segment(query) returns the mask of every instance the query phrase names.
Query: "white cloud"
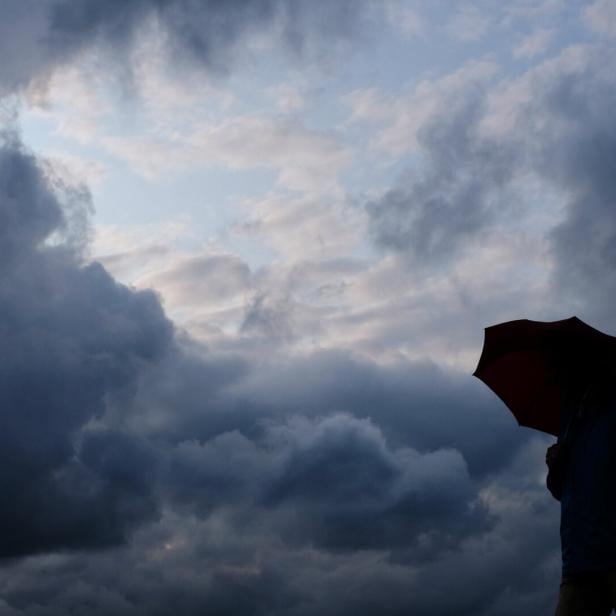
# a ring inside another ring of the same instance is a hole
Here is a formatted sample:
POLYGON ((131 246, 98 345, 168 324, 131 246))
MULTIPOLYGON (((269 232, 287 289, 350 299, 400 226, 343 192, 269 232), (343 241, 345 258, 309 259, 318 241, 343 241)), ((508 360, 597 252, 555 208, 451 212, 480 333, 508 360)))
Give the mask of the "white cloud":
POLYGON ((274 100, 276 106, 282 113, 292 113, 300 111, 305 108, 307 102, 304 94, 299 87, 289 84, 282 84, 267 89, 267 93, 271 95, 274 100))
POLYGON ((26 113, 54 124, 56 135, 74 140, 81 144, 92 142, 103 130, 104 123, 109 114, 110 106, 108 96, 110 83, 97 69, 96 58, 86 54, 78 63, 74 63, 56 71, 45 82, 35 81, 24 93, 23 97, 27 107, 26 113))
POLYGON ((102 161, 95 159, 77 156, 66 152, 58 151, 51 151, 47 153, 53 165, 55 170, 64 173, 80 182, 84 183, 90 187, 98 187, 109 177, 109 169, 102 161))
POLYGON ((584 21, 589 28, 597 33, 609 36, 616 36, 616 2, 613 0, 596 0, 593 4, 585 8, 583 14, 584 21))
POLYGON ((360 245, 365 231, 364 211, 353 207, 333 196, 305 196, 292 198, 282 195, 273 194, 253 204, 251 217, 243 224, 237 227, 238 232, 253 235, 257 234, 261 240, 278 253, 280 259, 288 262, 306 259, 329 259, 348 256, 360 245))
POLYGON ((424 16, 414 7, 410 7, 400 2, 390 0, 384 6, 386 17, 389 23, 405 35, 411 37, 421 35, 425 33, 427 26, 424 16))
POLYGON ((190 132, 183 133, 177 132, 155 136, 107 137, 103 142, 109 152, 133 165, 138 172, 151 179, 155 179, 165 172, 217 166, 227 166, 234 169, 272 168, 278 172, 278 183, 288 189, 312 192, 327 192, 338 187, 338 173, 349 163, 349 153, 334 135, 307 128, 297 121, 290 119, 274 119, 252 115, 246 115, 228 118, 219 122, 209 122, 203 121, 192 126, 190 132))
POLYGON ((517 0, 503 4, 503 9, 505 13, 505 23, 508 24, 515 20, 525 20, 523 21, 533 20, 554 14, 562 10, 566 5, 566 0, 517 0))
POLYGON ((482 119, 479 129, 495 135, 504 135, 515 129, 515 124, 519 117, 533 100, 535 84, 542 81, 551 79, 560 74, 576 74, 583 75, 587 68, 592 51, 590 46, 575 45, 565 49, 553 58, 550 58, 531 68, 516 79, 502 81, 487 93, 487 112, 482 119))
MULTIPOLYGON (((482 328, 488 323, 515 318, 521 311, 541 320, 560 316, 550 313, 548 282, 552 266, 544 233, 558 221, 559 211, 545 205, 546 195, 541 192, 541 207, 530 208, 509 227, 496 228, 478 238, 449 268, 432 272, 410 271, 405 260, 392 257, 361 259, 366 233, 363 210, 354 208, 335 191, 329 194, 293 196, 276 192, 246 205, 249 214, 226 234, 245 236, 276 253, 273 261, 257 270, 228 253, 230 244, 218 246, 216 250, 170 251, 161 259, 153 246, 150 254, 135 255, 135 259, 152 258, 152 267, 142 270, 137 284, 153 286, 160 292, 171 315, 196 336, 218 348, 248 348, 265 331, 278 332, 288 349, 301 350, 320 348, 346 348, 378 360, 401 356, 413 359, 428 358, 466 370, 473 369, 481 344, 482 328), (254 312, 253 324, 238 335, 243 321, 254 312)), ((347 97, 354 113, 353 122, 374 122, 383 126, 373 146, 396 157, 417 144, 416 134, 433 113, 443 112, 468 89, 490 89, 482 129, 494 135, 514 129, 518 112, 532 99, 532 82, 542 74, 585 69, 584 48, 572 48, 555 60, 547 61, 516 80, 493 83, 499 69, 492 61, 473 62, 442 78, 420 82, 402 96, 387 98, 374 89, 358 91, 347 97)), ((271 129, 274 121, 249 115, 229 120, 229 127, 202 126, 200 132, 180 140, 176 152, 167 153, 161 143, 161 165, 174 163, 172 158, 200 154, 211 165, 215 157, 239 168, 258 163, 258 157, 273 164, 285 164, 274 151, 276 141, 290 140, 292 150, 302 149, 296 144, 311 143, 315 134, 300 128, 292 137, 271 129), (257 135, 249 144, 242 143, 242 136, 257 135)), ((144 143, 140 164, 157 151, 144 143)), ((300 152, 296 162, 308 155, 300 152)))
POLYGON ((545 52, 554 36, 555 31, 550 29, 538 29, 523 39, 513 50, 513 56, 516 58, 531 58, 536 56, 545 52))
POLYGON ((347 96, 345 100, 351 107, 351 122, 367 121, 383 125, 372 142, 371 147, 378 152, 385 153, 395 159, 417 147, 417 133, 429 118, 443 107, 453 105, 463 88, 471 89, 487 85, 498 71, 498 66, 493 62, 488 60, 470 61, 454 72, 433 80, 426 79, 418 82, 405 94, 388 96, 380 93, 374 88, 356 91, 347 96))
POLYGON ((387 257, 347 278, 345 289, 339 300, 345 306, 330 317, 321 344, 325 346, 350 348, 376 359, 402 355, 411 359, 429 358, 440 364, 448 364, 469 372, 474 368, 482 342, 483 329, 486 325, 515 318, 522 311, 539 319, 550 316, 548 304, 548 281, 552 266, 546 241, 539 230, 535 235, 521 229, 513 235, 501 229, 481 238, 468 252, 444 271, 429 273, 410 269, 405 261, 394 256, 387 257))
POLYGON ((488 31, 491 24, 491 19, 486 13, 482 11, 474 5, 467 4, 457 9, 459 10, 452 16, 445 27, 447 32, 454 38, 464 42, 477 41, 484 37, 488 31))
POLYGON ((251 272, 247 264, 234 255, 224 254, 195 254, 197 255, 184 256, 170 260, 162 270, 142 279, 143 286, 153 287, 161 291, 167 301, 177 307, 199 309, 205 312, 210 312, 238 304, 243 305, 252 285, 251 272))
POLYGON ((100 262, 119 280, 125 284, 139 286, 140 279, 163 269, 171 256, 181 250, 178 246, 191 239, 191 230, 190 221, 184 219, 168 220, 163 223, 144 223, 133 227, 125 226, 95 224, 94 235, 90 251, 92 259, 100 262))

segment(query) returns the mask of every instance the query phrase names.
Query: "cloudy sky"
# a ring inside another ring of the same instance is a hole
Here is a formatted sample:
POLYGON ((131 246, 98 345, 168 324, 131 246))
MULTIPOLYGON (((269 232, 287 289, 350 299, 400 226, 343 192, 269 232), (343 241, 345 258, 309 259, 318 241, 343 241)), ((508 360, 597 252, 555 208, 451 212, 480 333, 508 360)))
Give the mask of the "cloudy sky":
POLYGON ((556 320, 576 315, 596 327, 615 334, 616 266, 616 0, 38 0, 4 0, 0 5, 0 477, 0 616, 106 615, 383 616, 540 616, 554 610, 560 573, 559 507, 545 488, 544 450, 553 439, 518 425, 497 397, 471 375, 481 352, 484 326, 517 318, 556 320))

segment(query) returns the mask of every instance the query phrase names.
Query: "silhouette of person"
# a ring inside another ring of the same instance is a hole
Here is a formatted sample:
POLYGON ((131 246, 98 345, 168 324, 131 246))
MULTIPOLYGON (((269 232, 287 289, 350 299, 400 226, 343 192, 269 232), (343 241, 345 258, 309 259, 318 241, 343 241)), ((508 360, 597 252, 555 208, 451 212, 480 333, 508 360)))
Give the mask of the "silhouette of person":
POLYGON ((556 616, 608 616, 616 606, 616 391, 616 379, 612 368, 606 368, 579 387, 570 386, 562 409, 560 431, 557 443, 547 448, 546 463, 548 467, 547 486, 552 495, 561 503, 560 531, 562 554, 562 574, 556 616))

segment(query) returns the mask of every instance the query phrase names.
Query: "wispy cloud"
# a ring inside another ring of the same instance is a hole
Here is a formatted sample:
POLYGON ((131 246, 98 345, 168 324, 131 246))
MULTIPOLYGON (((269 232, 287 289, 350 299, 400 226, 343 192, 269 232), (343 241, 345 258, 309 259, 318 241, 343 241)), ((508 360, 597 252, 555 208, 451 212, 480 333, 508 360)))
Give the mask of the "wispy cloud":
POLYGON ((555 34, 555 30, 545 29, 539 29, 525 37, 513 50, 513 56, 516 58, 532 58, 545 52, 549 45, 555 34))
POLYGON ((385 4, 384 8, 387 18, 391 25, 407 36, 412 37, 425 34, 428 26, 427 20, 417 7, 410 7, 400 2, 390 0, 385 4))
POLYGON ((583 9, 583 17, 585 22, 588 27, 598 33, 609 36, 616 36, 616 7, 614 3, 609 0, 597 0, 592 4, 583 9))
POLYGON ((192 126, 189 134, 176 133, 151 137, 105 137, 103 142, 108 152, 130 163, 136 171, 152 179, 160 176, 161 172, 170 173, 195 168, 226 165, 234 169, 271 168, 277 171, 279 184, 287 188, 302 191, 309 191, 319 187, 323 192, 335 188, 339 173, 349 161, 349 152, 333 135, 309 129, 294 120, 279 120, 255 116, 236 116, 217 123, 198 122, 192 126))
POLYGON ((445 28, 449 35, 454 38, 461 41, 466 42, 478 41, 486 35, 491 25, 491 17, 476 6, 471 4, 465 4, 459 8, 449 20, 445 28))

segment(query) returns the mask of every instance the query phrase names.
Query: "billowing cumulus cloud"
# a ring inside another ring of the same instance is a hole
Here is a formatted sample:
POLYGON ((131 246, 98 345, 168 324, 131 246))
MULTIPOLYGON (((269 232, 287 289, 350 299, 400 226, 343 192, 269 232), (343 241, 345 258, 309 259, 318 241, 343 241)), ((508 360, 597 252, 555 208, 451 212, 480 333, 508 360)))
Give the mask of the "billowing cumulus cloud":
MULTIPOLYGON (((480 482, 513 457, 524 441, 510 437, 505 414, 493 412, 493 400, 458 380, 435 367, 407 364, 382 368, 344 353, 318 354, 294 361, 280 356, 257 363, 240 355, 216 356, 177 334, 152 291, 135 291, 116 282, 99 263, 87 263, 80 252, 87 227, 88 191, 56 176, 52 166, 36 158, 9 131, 0 151, 3 274, 0 296, 3 341, 1 377, 3 471, 0 476, 4 496, 0 522, 7 531, 0 556, 8 558, 59 553, 71 560, 70 551, 94 551, 115 546, 120 551, 155 549, 133 542, 160 527, 160 550, 173 551, 184 524, 193 518, 203 536, 202 550, 209 550, 208 525, 219 524, 219 540, 226 543, 236 534, 258 551, 281 541, 288 546, 284 558, 312 546, 329 558, 348 558, 350 567, 357 552, 385 553, 399 567, 431 561, 472 537, 491 532, 497 520, 480 498, 480 482), (464 427, 476 412, 503 434, 489 456, 490 444, 464 427), (425 383, 440 381, 439 394, 425 383), (443 413, 458 417, 444 424, 443 413), (166 528, 169 515, 178 522, 166 528)), ((46 596, 51 614, 95 599, 100 608, 129 613, 129 595, 97 596, 103 570, 92 564, 85 586, 76 595, 59 597, 54 589, 7 592, 6 606, 18 614, 30 614, 35 596, 46 596)), ((195 611, 211 600, 238 611, 259 609, 257 595, 235 605, 236 577, 254 580, 263 591, 267 567, 233 563, 233 550, 226 551, 231 563, 219 566, 204 594, 191 597, 195 611)), ((191 273, 214 270, 217 260, 185 262, 191 273)))
MULTIPOLYGON (((400 614, 410 610, 422 614, 512 614, 518 609, 548 610, 553 599, 549 584, 558 569, 552 549, 556 517, 539 484, 522 490, 495 485, 489 499, 500 513, 498 525, 455 546, 445 547, 438 559, 409 562, 404 559, 432 553, 427 537, 406 554, 401 550, 394 561, 384 558, 381 550, 334 551, 317 549, 313 545, 297 546, 281 541, 278 524, 273 533, 254 515, 236 517, 215 515, 203 520, 166 512, 158 524, 141 529, 128 546, 91 558, 79 554, 26 560, 16 564, 3 581, 3 596, 17 614, 56 613, 87 608, 95 613, 164 614, 173 606, 187 614, 201 614, 205 608, 215 613, 236 614, 244 613, 310 615, 315 609, 326 614, 372 614, 380 605, 386 614, 400 614), (79 570, 80 584, 70 584, 79 570)), ((533 452, 528 448, 520 460, 533 452)))
POLYGON ((115 282, 100 265, 81 263, 77 244, 53 241, 54 235, 74 238, 81 230, 75 199, 88 198, 83 188, 67 186, 21 145, 16 135, 8 133, 0 146, 0 202, 1 236, 0 328, 3 342, 0 375, 0 396, 2 411, 2 472, 0 478, 3 495, 0 523, 7 532, 0 551, 2 557, 66 548, 101 547, 121 542, 133 526, 156 516, 157 507, 152 494, 148 448, 133 439, 95 430, 110 399, 130 398, 142 366, 160 359, 171 343, 173 330, 153 292, 135 292, 115 282))
MULTIPOLYGON (((299 547, 314 544, 327 551, 388 550, 430 541, 424 559, 469 534, 486 532, 491 526, 490 517, 477 502, 478 494, 462 452, 467 445, 440 431, 436 423, 420 428, 428 401, 408 411, 408 434, 415 433, 415 441, 400 437, 396 407, 403 385, 372 366, 341 357, 316 357, 284 368, 250 365, 241 359, 208 357, 200 347, 180 342, 153 292, 132 290, 115 282, 100 264, 83 262, 79 237, 87 225, 76 199, 87 209, 87 191, 57 178, 51 166, 40 161, 9 132, 0 153, 3 273, 0 297, 3 344, 1 378, 3 471, 0 476, 4 496, 0 522, 7 531, 0 555, 4 558, 75 549, 86 550, 122 545, 145 524, 156 524, 165 511, 191 512, 205 523, 216 515, 235 532, 252 536, 258 526, 272 542, 278 536, 299 547), (382 407, 383 429, 369 419, 373 405, 389 399, 390 415, 382 407), (371 380, 372 395, 357 385, 371 380)), ((454 404, 454 389, 437 406, 454 404)), ((212 262, 194 262, 195 267, 213 268, 212 262)), ((20 613, 20 599, 14 599, 13 606, 20 613)), ((518 447, 512 442, 508 456, 518 447)))
POLYGON ((492 525, 488 512, 480 505, 463 457, 452 448, 423 453, 407 448, 391 449, 379 429, 368 420, 338 413, 323 418, 307 419, 301 416, 275 421, 260 417, 269 425, 260 437, 248 437, 236 430, 224 432, 201 445, 196 441, 181 443, 170 453, 167 482, 173 500, 205 518, 221 507, 235 509, 242 526, 235 531, 248 534, 257 526, 295 546, 312 545, 335 552, 362 549, 397 550, 430 540, 430 549, 424 546, 423 557, 435 558, 440 546, 457 544, 464 536, 485 531, 492 525))
MULTIPOLYGON (((300 420, 276 429, 270 437, 283 442, 283 460, 264 496, 268 506, 293 505, 291 520, 282 518, 279 523, 280 533, 292 541, 309 539, 318 545, 332 549, 400 548, 418 543, 420 536, 437 535, 437 541, 444 543, 454 537, 455 544, 466 534, 476 533, 489 524, 485 512, 473 510, 474 491, 463 457, 456 450, 440 450, 423 454, 408 448, 390 451, 380 431, 368 422, 343 415, 335 415, 315 424, 300 420)), ((437 549, 433 544, 430 557, 436 557, 437 549)))

